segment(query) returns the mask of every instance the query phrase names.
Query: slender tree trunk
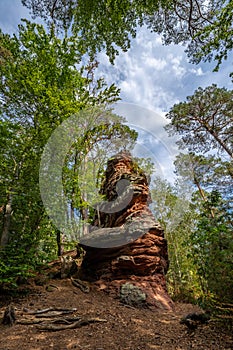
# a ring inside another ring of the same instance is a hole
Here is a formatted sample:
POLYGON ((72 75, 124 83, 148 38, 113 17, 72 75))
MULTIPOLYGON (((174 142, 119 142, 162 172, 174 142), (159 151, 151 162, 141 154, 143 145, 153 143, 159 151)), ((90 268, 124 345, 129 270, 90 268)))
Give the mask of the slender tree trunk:
POLYGON ((3 248, 7 245, 9 241, 10 229, 11 222, 12 208, 12 201, 11 194, 9 194, 7 203, 5 207, 3 221, 3 227, 0 244, 1 248, 3 248))
MULTIPOLYGON (((83 235, 85 235, 89 233, 89 226, 87 222, 88 222, 89 214, 89 209, 88 209, 85 204, 85 207, 81 209, 82 218, 84 223, 83 226, 83 235)), ((83 169, 82 168, 83 174, 85 174, 87 173, 87 159, 88 149, 85 155, 82 163, 83 169)), ((82 192, 83 193, 80 193, 82 200, 85 203, 87 203, 88 199, 87 191, 85 187, 85 185, 82 192)))
MULTIPOLYGON (((70 213, 71 222, 73 222, 75 219, 75 200, 77 196, 77 184, 75 187, 73 184, 71 196, 70 213)), ((75 150, 74 164, 73 173, 73 178, 76 179, 74 178, 78 177, 78 152, 79 151, 75 150)))
POLYGON ((57 255, 60 256, 62 255, 62 250, 61 237, 61 233, 58 229, 56 233, 57 247, 57 255))
MULTIPOLYGON (((200 194, 204 202, 207 202, 207 199, 203 190, 199 182, 195 176, 194 178, 194 182, 197 187, 200 194)), ((210 211, 210 213, 212 218, 214 218, 215 217, 214 212, 211 208, 210 211)))
POLYGON ((83 222, 83 228, 82 232, 83 230, 82 234, 85 235, 89 233, 89 225, 87 223, 89 217, 88 210, 89 209, 82 209, 80 210, 83 222))

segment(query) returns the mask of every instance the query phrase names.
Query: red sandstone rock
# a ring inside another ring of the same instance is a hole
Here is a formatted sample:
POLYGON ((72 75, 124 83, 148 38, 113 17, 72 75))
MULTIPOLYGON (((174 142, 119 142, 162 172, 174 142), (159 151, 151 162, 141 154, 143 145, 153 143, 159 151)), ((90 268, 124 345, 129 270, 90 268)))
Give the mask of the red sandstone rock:
POLYGON ((168 267, 167 243, 164 237, 164 233, 160 226, 155 220, 149 208, 150 198, 148 181, 146 176, 133 160, 129 153, 123 152, 108 161, 104 182, 101 189, 101 194, 105 195, 108 202, 99 206, 99 210, 95 211, 92 230, 88 235, 83 238, 79 244, 86 252, 82 265, 82 271, 83 275, 91 277, 100 288, 116 296, 120 295, 121 288, 127 283, 131 284, 139 288, 146 296, 145 306, 158 307, 168 309, 172 308, 172 302, 167 292, 166 287, 165 277, 168 267))

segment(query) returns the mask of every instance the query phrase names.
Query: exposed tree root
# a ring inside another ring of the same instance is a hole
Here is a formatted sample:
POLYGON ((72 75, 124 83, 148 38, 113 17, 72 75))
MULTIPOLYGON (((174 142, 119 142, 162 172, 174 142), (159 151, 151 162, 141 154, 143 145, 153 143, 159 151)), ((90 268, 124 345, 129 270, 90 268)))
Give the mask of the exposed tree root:
MULTIPOLYGON (((43 317, 41 318, 36 318, 22 319, 17 321, 18 324, 29 325, 37 324, 44 323, 42 322, 48 323, 48 319, 43 317)), ((70 324, 73 322, 75 322, 81 319, 81 317, 79 316, 75 317, 57 318, 50 321, 50 323, 70 324)))
POLYGON ((79 328, 83 326, 87 325, 91 323, 100 322, 107 322, 107 320, 98 318, 92 318, 88 319, 82 319, 73 323, 64 325, 55 325, 51 323, 50 323, 39 325, 36 327, 41 330, 52 331, 57 331, 71 329, 79 328))
POLYGON ((38 310, 32 311, 34 310, 29 310, 25 311, 28 316, 34 315, 31 317, 27 317, 23 319, 19 319, 17 322, 18 324, 27 325, 37 325, 37 329, 48 331, 58 331, 62 330, 78 328, 87 325, 91 323, 100 322, 107 322, 107 320, 99 318, 92 318, 82 317, 78 315, 62 317, 56 317, 61 316, 65 314, 77 312, 77 308, 65 309, 53 307, 44 309, 38 310))
POLYGON ((15 308, 11 305, 9 305, 6 309, 4 313, 3 319, 2 320, 2 324, 6 325, 10 325, 11 326, 15 323, 16 319, 15 308))
POLYGON ((85 293, 89 293, 90 292, 90 288, 88 284, 86 283, 88 282, 85 282, 79 279, 75 279, 71 277, 71 281, 74 286, 78 288, 83 292, 85 293))
MULTIPOLYGON (((26 311, 28 315, 39 315, 44 314, 50 312, 54 312, 58 313, 62 315, 63 314, 67 314, 72 313, 78 310, 77 309, 77 308, 66 309, 62 308, 55 307, 51 307, 49 308, 38 310, 28 310, 26 311)), ((55 316, 59 314, 54 314, 50 316, 55 316)), ((45 314, 44 317, 46 317, 45 314)))

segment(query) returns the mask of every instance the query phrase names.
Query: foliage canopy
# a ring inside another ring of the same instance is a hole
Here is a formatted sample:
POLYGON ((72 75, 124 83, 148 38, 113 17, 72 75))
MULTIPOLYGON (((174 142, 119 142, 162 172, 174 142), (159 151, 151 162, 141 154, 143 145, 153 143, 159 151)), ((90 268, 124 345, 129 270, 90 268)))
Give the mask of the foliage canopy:
POLYGON ((227 58, 228 54, 232 49, 232 32, 233 2, 224 0, 211 0, 207 1, 193 0, 184 1, 172 0, 141 1, 135 0, 102 0, 97 2, 92 0, 81 0, 77 1, 71 0, 22 0, 23 5, 30 9, 32 14, 36 17, 38 16, 44 19, 49 24, 54 23, 58 28, 67 30, 72 27, 72 32, 80 36, 82 44, 83 50, 88 52, 92 55, 101 50, 105 49, 112 63, 119 48, 125 51, 130 47, 130 41, 136 36, 137 26, 145 25, 153 32, 160 34, 165 44, 176 43, 188 43, 187 54, 196 63, 202 60, 210 60, 214 58, 217 62, 216 71, 222 62, 222 60, 227 58))

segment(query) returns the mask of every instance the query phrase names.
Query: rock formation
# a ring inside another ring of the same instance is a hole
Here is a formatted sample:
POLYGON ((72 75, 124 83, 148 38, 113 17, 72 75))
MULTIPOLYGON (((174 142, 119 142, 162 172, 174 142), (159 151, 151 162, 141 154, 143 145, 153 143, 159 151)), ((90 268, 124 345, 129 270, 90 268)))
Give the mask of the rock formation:
POLYGON ((82 239, 79 244, 86 252, 81 267, 81 271, 84 278, 92 279, 99 288, 104 290, 115 296, 122 297, 122 301, 128 300, 131 305, 154 307, 168 309, 172 308, 172 302, 167 292, 165 277, 168 267, 167 243, 160 225, 156 222, 149 208, 150 198, 148 179, 145 174, 139 167, 128 152, 122 152, 108 161, 105 178, 101 188, 101 193, 108 200, 96 207, 90 233, 82 239), (139 302, 133 299, 133 295, 137 295, 139 302))

